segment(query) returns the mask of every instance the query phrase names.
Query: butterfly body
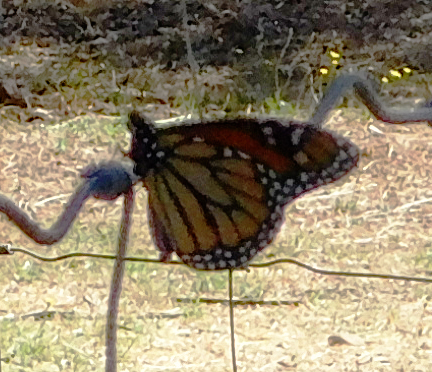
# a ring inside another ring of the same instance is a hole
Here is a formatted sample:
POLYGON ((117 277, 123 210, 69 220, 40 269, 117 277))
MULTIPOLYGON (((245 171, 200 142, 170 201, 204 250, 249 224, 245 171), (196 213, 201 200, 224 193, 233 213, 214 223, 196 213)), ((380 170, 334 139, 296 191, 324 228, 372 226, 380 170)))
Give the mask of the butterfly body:
POLYGON ((290 123, 283 125, 275 120, 237 119, 185 125, 161 129, 156 129, 150 120, 133 111, 130 117, 130 126, 133 136, 129 156, 135 162, 134 173, 142 179, 144 186, 149 192, 149 214, 152 233, 164 260, 168 260, 173 251, 186 263, 196 269, 217 270, 244 266, 273 240, 283 222, 284 206, 306 192, 339 179, 358 163, 358 149, 346 139, 306 124, 290 123))

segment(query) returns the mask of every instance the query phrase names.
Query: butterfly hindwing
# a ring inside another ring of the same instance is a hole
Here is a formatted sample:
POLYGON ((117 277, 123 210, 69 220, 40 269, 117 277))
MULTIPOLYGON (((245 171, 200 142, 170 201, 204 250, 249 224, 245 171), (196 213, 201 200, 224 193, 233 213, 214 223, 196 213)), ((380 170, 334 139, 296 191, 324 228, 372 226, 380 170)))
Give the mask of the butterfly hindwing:
POLYGON ((156 129, 149 120, 134 113, 131 117, 132 145, 130 156, 135 163, 135 173, 140 176, 149 193, 149 209, 153 235, 158 246, 167 259, 170 252, 176 252, 185 263, 196 268, 213 270, 237 267, 244 265, 271 242, 283 222, 283 206, 306 192, 339 179, 357 164, 358 158, 358 149, 347 140, 320 129, 303 124, 290 123, 283 125, 274 120, 260 121, 252 119, 241 119, 156 129))

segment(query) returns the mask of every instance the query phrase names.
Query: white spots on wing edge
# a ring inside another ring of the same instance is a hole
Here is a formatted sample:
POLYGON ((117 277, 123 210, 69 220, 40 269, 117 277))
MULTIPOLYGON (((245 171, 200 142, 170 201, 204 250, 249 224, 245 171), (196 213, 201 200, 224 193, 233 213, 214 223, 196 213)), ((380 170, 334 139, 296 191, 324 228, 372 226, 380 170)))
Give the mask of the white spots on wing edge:
POLYGON ((223 153, 224 157, 230 157, 228 158, 232 157, 232 150, 229 148, 224 148, 223 153))
POLYGON ((304 128, 298 128, 294 130, 291 135, 291 140, 293 144, 293 145, 297 146, 300 143, 301 137, 304 131, 304 128))
POLYGON ((248 160, 252 158, 247 154, 240 151, 238 151, 238 155, 242 158, 248 160))

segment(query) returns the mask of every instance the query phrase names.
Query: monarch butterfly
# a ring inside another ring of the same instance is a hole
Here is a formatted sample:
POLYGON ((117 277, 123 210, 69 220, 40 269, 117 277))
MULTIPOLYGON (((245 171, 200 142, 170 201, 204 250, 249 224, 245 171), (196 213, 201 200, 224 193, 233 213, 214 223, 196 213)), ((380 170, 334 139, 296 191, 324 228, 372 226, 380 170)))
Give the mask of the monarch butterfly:
POLYGON ((203 270, 220 270, 243 266, 272 241, 283 223, 283 209, 285 205, 306 192, 339 179, 357 165, 359 154, 357 147, 344 138, 306 124, 290 123, 283 125, 275 120, 237 119, 185 125, 159 129, 147 118, 134 111, 130 115, 128 126, 132 133, 131 149, 128 155, 134 162, 134 172, 142 181, 149 194, 148 206, 150 226, 156 244, 162 253, 161 259, 167 261, 174 251, 186 265, 203 270))

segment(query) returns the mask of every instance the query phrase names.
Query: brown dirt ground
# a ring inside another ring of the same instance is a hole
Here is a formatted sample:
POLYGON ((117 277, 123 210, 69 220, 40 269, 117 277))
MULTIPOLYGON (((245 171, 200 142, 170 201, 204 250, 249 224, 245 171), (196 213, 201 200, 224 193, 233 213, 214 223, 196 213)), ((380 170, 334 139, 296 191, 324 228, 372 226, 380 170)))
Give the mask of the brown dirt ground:
MULTIPOLYGON (((432 364, 432 344, 430 340, 432 324, 431 285, 417 283, 320 276, 291 265, 279 265, 269 268, 235 273, 235 296, 269 300, 296 300, 299 306, 243 306, 235 308, 238 371, 429 371, 432 364), (352 344, 329 346, 329 336, 342 336, 352 344)), ((359 168, 341 182, 312 193, 286 209, 286 222, 278 238, 258 259, 293 256, 318 267, 352 271, 378 272, 411 275, 430 275, 430 257, 431 181, 432 131, 424 125, 393 126, 339 111, 330 119, 328 127, 345 135, 357 143, 363 153, 359 168)), ((120 371, 161 370, 180 371, 191 369, 218 371, 231 371, 228 307, 221 305, 199 305, 187 307, 175 303, 175 297, 226 297, 225 273, 197 273, 185 267, 150 265, 137 265, 126 275, 121 304, 119 343, 120 371), (159 318, 153 315, 177 312, 182 315, 188 312, 189 317, 159 318)), ((75 312, 70 321, 58 315, 51 321, 39 325, 59 333, 53 342, 64 352, 63 358, 71 360, 77 351, 86 357, 91 370, 103 370, 103 325, 112 263, 79 259, 69 262, 41 263, 20 254, 3 258, 1 281, 1 312, 23 329, 22 337, 32 337, 33 317, 22 320, 19 316, 43 310, 50 304, 50 310, 75 312), (26 263, 37 273, 30 279, 19 273, 25 271, 26 263)), ((82 134, 68 135, 65 152, 57 152, 57 133, 35 124, 30 128, 3 120, 1 130, 0 184, 2 192, 42 221, 53 222, 79 181, 77 168, 92 161, 121 156, 114 143, 82 134)), ((4 218, 0 216, 0 240, 49 256, 71 251, 114 252, 121 204, 89 200, 74 227, 61 244, 53 247, 41 247, 31 242, 4 218)), ((129 254, 156 257, 147 229, 145 191, 138 191, 129 254)), ((22 369, 12 363, 4 370, 54 370, 56 356, 42 353, 27 365, 17 360, 22 369)), ((20 341, 2 334, 3 356, 10 347, 19 348, 20 341)), ((127 135, 118 141, 126 147, 127 135)), ((55 354, 60 352, 52 345, 51 352, 55 354)), ((85 370, 82 363, 74 370, 85 370)))

